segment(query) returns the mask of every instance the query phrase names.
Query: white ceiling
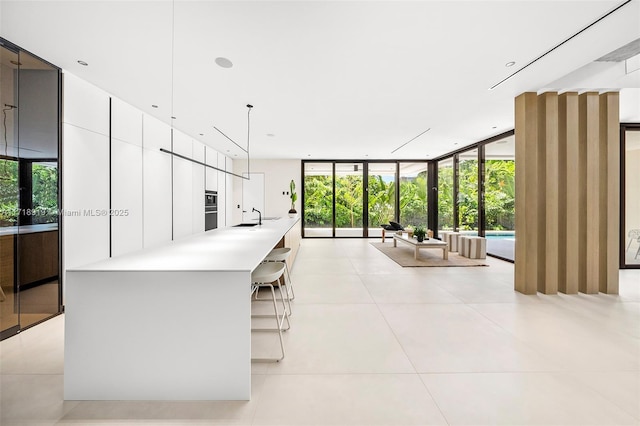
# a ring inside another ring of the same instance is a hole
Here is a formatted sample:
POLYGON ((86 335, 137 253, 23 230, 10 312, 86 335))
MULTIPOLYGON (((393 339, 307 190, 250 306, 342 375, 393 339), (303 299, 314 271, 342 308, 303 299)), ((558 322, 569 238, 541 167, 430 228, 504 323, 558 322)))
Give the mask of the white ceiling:
MULTIPOLYGON (((212 128, 216 126, 244 147, 247 140, 247 102, 255 105, 251 113, 251 155, 255 158, 347 159, 409 159, 432 158, 514 128, 513 98, 522 92, 580 87, 587 76, 570 74, 614 50, 640 37, 640 0, 634 0, 492 90, 488 89, 624 2, 620 0, 587 1, 254 1, 0 1, 0 36, 117 96, 168 123, 174 115, 174 127, 229 155, 242 153, 212 128), (229 58, 235 66, 227 70, 215 64, 216 57, 229 58), (428 129, 431 129, 393 154, 393 150, 428 129), (88 62, 87 68, 77 64, 78 59, 88 62), (508 61, 515 61, 514 67, 504 67, 508 61)), ((612 78, 597 83, 599 88, 622 90, 621 118, 625 121, 640 121, 640 88, 633 86, 639 77, 619 78, 612 70, 612 78)))

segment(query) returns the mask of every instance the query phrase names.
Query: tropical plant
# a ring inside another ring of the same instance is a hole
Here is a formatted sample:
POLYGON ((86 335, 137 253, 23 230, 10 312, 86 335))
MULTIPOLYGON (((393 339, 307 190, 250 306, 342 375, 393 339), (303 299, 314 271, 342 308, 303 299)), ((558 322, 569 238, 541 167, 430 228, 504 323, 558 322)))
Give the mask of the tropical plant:
POLYGON ((288 213, 293 213, 293 214, 297 213, 295 209, 295 203, 297 199, 297 192, 296 194, 295 189, 296 187, 293 178, 290 182, 290 190, 291 208, 288 213))

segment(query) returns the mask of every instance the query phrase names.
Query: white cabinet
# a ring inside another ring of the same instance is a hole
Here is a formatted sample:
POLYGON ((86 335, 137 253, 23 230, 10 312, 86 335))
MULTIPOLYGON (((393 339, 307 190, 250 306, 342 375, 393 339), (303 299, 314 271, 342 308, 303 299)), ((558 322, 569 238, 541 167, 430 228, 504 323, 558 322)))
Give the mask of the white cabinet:
MULTIPOLYGON (((219 173, 217 170, 209 168, 205 168, 206 182, 206 189, 212 191, 218 191, 218 177, 219 173)), ((207 146, 206 149, 206 159, 205 164, 213 166, 218 168, 218 152, 211 148, 207 146)))
POLYGON ((171 143, 171 129, 165 124, 155 119, 145 115, 143 122, 143 212, 143 244, 145 248, 170 242, 172 235, 171 162, 171 155, 159 151, 160 146, 169 150, 171 143))
MULTIPOLYGON (((111 98, 111 137, 118 140, 142 147, 143 116, 142 112, 120 100, 116 98, 111 98)), ((140 168, 141 164, 136 167, 140 168)))
MULTIPOLYGON (((226 203, 227 182, 231 181, 231 177, 224 172, 218 171, 218 227, 230 226, 231 224, 226 213, 226 209, 227 201, 226 203)), ((225 160, 226 158, 223 154, 218 154, 218 168, 221 170, 226 170, 226 164, 225 160)))
POLYGON ((109 140, 106 136, 65 123, 64 130, 63 172, 64 179, 63 206, 65 214, 63 219, 64 241, 64 259, 66 268, 75 267, 101 260, 109 257, 110 235, 108 209, 109 211, 109 140))
MULTIPOLYGON (((193 163, 192 168, 192 233, 204 232, 205 228, 204 203, 205 181, 205 166, 199 164, 193 163)), ((205 145, 195 140, 193 142, 193 153, 192 158, 197 161, 204 162, 205 160, 205 145)))
POLYGON ((109 97, 107 93, 84 81, 69 73, 65 72, 64 74, 63 121, 68 124, 107 136, 109 135, 109 97))
POLYGON ((111 105, 111 248, 111 255, 116 256, 142 249, 143 245, 143 177, 142 144, 143 120, 142 113, 138 110, 116 98, 111 98, 111 105))
POLYGON ((143 245, 143 195, 142 150, 141 146, 128 143, 112 138, 111 145, 111 222, 112 256, 116 256, 142 249, 143 245))

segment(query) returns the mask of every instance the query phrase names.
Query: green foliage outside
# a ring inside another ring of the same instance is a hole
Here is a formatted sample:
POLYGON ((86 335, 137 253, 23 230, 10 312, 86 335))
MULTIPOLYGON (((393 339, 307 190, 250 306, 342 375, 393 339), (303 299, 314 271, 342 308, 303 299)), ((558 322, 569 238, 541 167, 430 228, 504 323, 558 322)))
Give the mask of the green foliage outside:
POLYGON ((0 159, 0 227, 13 226, 17 224, 18 208, 18 162, 9 160, 0 159))
POLYGON ((515 230, 515 160, 487 160, 485 164, 485 217, 487 230, 515 230))
POLYGON ((359 228, 363 226, 363 179, 361 175, 348 175, 344 176, 336 176, 336 228, 359 228))
POLYGON ((478 160, 464 160, 459 162, 459 168, 458 170, 459 176, 458 206, 459 230, 478 230, 478 160))
MULTIPOLYGON (((58 221, 57 211, 58 179, 57 168, 33 163, 32 168, 33 200, 33 212, 31 216, 33 224, 54 223, 58 221)), ((18 162, 11 160, 0 160, 0 227, 15 226, 18 220, 19 197, 18 190, 18 162)))
MULTIPOLYGON (((515 230, 515 162, 511 160, 486 160, 485 165, 485 214, 487 230, 515 230)), ((363 188, 362 175, 336 176, 336 228, 362 228, 363 188)), ((305 227, 332 227, 332 176, 305 176, 304 186, 305 196, 305 227)), ((478 230, 478 160, 467 160, 459 162, 459 188, 458 201, 459 229, 464 230, 478 230)), ((414 178, 402 178, 400 182, 400 224, 414 226, 427 225, 427 179, 426 172, 421 172, 414 178)), ((394 219, 395 182, 385 182, 382 176, 371 175, 369 179, 369 227, 377 227, 394 219)), ((439 229, 453 229, 453 167, 441 167, 438 171, 438 209, 439 229)))
POLYGON ((376 175, 371 175, 368 182, 369 186, 368 197, 369 195, 369 227, 378 227, 382 224, 387 224, 391 221, 395 221, 395 182, 392 181, 387 183, 384 181, 382 176, 376 175))
POLYGON ((400 181, 400 223, 403 225, 410 225, 415 227, 419 225, 427 225, 427 171, 419 172, 415 178, 402 177, 400 181))
POLYGON ((438 226, 440 230, 452 230, 454 225, 453 214, 453 208, 454 204, 453 195, 453 166, 438 167, 438 226))
POLYGON ((332 223, 333 199, 332 180, 330 176, 323 176, 311 175, 304 178, 304 219, 306 227, 321 228, 332 227, 332 223))
MULTIPOLYGON (((362 176, 356 175, 336 176, 336 228, 358 228, 363 226, 363 181, 362 176)), ((305 197, 305 226, 310 228, 327 227, 332 227, 332 176, 321 176, 311 175, 305 177, 304 185, 305 197)), ((425 224, 427 220, 426 211, 427 207, 426 200, 426 172, 422 172, 415 178, 403 178, 400 183, 400 195, 401 223, 414 225, 425 224)), ((395 220, 395 181, 386 182, 381 175, 371 175, 368 182, 369 210, 369 226, 374 228, 395 220)))
POLYGON ((34 163, 32 169, 33 199, 33 208, 37 213, 32 219, 33 224, 58 223, 58 171, 57 167, 46 166, 34 163))

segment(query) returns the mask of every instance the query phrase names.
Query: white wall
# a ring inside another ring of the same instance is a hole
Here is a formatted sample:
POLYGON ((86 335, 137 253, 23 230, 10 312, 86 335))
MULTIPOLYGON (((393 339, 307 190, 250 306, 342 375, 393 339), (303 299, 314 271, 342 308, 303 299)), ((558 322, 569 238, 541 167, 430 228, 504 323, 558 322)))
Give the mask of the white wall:
MULTIPOLYGON (((293 179, 296 184, 296 191, 298 195, 298 200, 296 203, 296 209, 300 214, 301 186, 300 182, 301 168, 301 160, 250 160, 251 173, 264 173, 265 203, 263 216, 272 217, 282 217, 287 215, 290 208, 289 187, 289 182, 293 179)), ((242 219, 242 182, 240 178, 233 177, 234 184, 233 209, 232 218, 233 224, 241 223, 242 219), (240 208, 236 207, 240 204, 240 208)), ((233 161, 234 173, 241 175, 246 172, 246 161, 233 161)))
POLYGON ((66 214, 63 218, 64 270, 149 247, 168 243, 172 240, 204 231, 204 188, 219 190, 219 226, 225 226, 226 206, 231 206, 233 190, 225 190, 224 185, 231 182, 223 173, 162 152, 161 147, 201 162, 206 162, 224 170, 232 169, 231 160, 192 138, 78 78, 66 72, 64 76, 63 156, 63 208, 66 214))

